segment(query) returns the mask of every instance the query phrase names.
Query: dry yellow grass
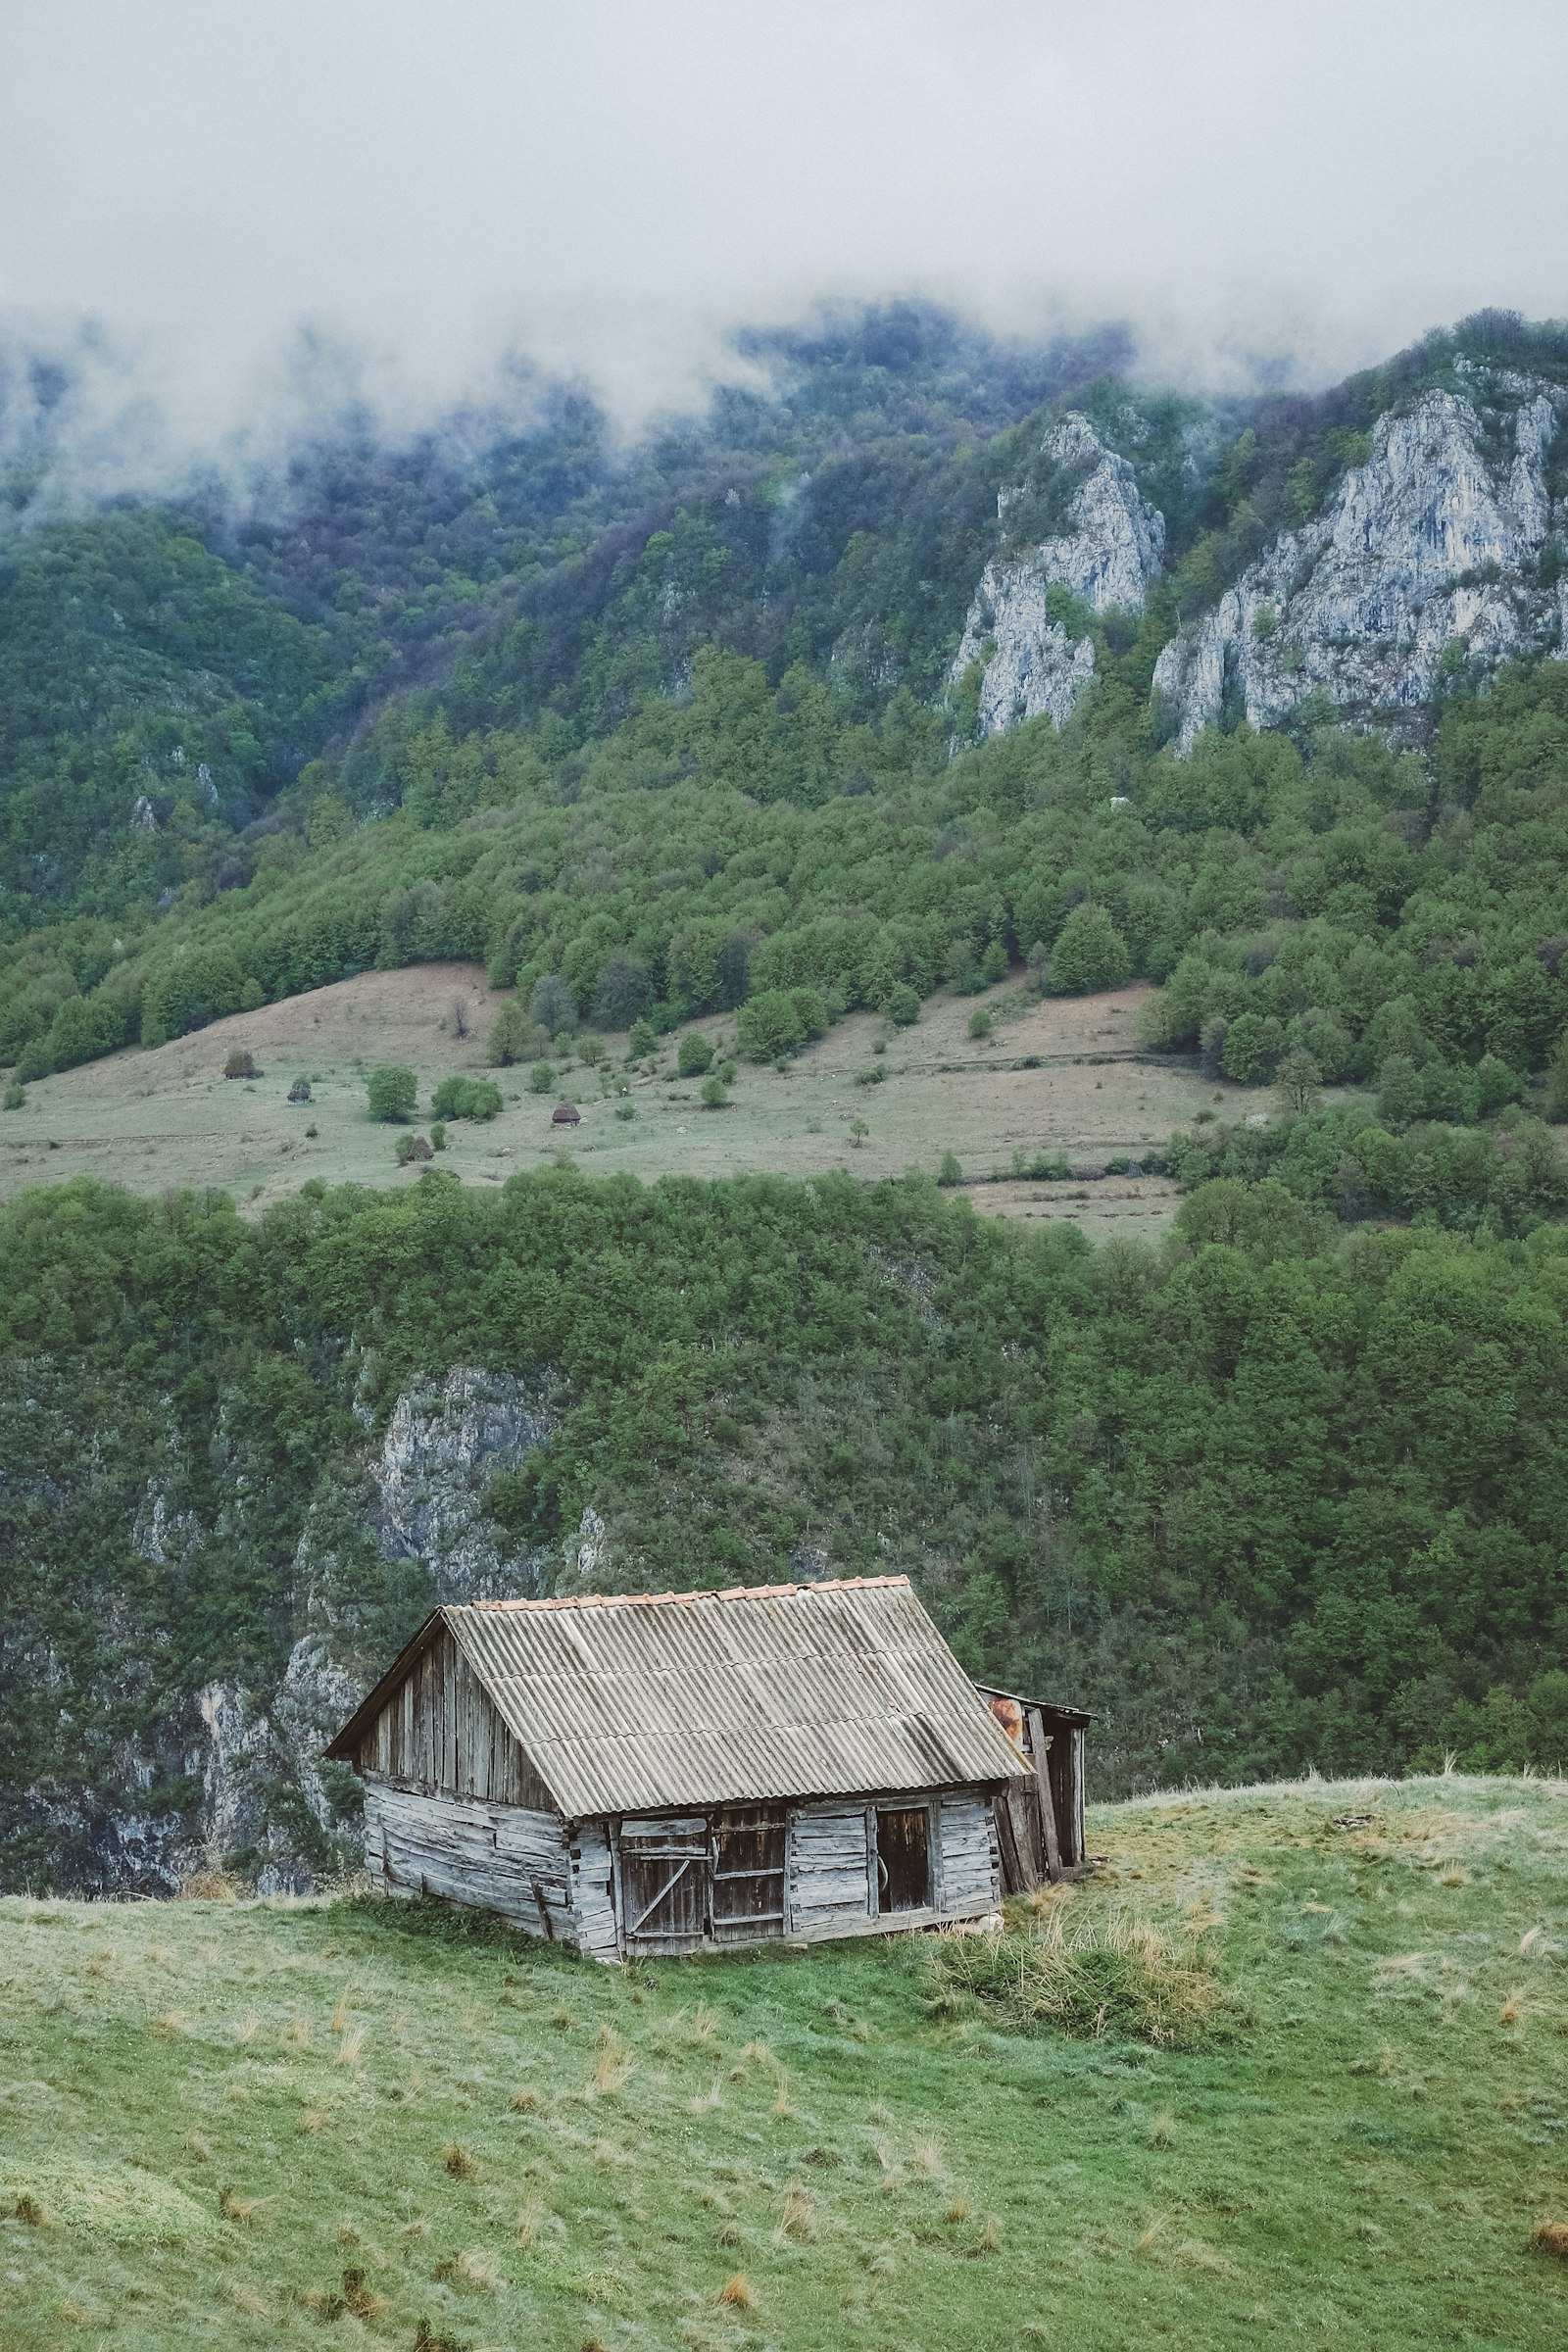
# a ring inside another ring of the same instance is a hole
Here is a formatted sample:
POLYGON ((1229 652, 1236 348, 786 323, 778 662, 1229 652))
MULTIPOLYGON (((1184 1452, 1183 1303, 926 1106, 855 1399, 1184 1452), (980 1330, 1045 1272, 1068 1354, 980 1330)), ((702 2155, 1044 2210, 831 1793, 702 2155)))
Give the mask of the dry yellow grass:
POLYGON ((751 2312, 758 2307, 758 2297, 745 2273, 735 2273, 719 2288, 717 2299, 721 2305, 736 2311, 751 2312))
POLYGON ((793 2184, 786 2193, 779 2226, 780 2232, 785 2236, 799 2241, 810 2239, 814 2231, 816 2207, 814 2198, 808 2188, 793 2184))

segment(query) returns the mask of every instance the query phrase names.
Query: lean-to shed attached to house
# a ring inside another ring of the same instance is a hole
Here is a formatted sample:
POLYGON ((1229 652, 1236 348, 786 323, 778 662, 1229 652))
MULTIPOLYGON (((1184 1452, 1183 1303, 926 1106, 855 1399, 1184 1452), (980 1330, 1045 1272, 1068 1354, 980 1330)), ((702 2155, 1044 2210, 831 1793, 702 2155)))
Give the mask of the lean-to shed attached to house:
POLYGON ((1034 1762, 958 1666, 904 1576, 691 1593, 476 1603, 435 1611, 326 1750, 365 1782, 368 1864, 389 1892, 435 1894, 499 1912, 521 1927, 609 1960, 779 1937, 821 1938, 976 1917, 997 1907, 1016 1792, 1037 1787, 1034 1762))

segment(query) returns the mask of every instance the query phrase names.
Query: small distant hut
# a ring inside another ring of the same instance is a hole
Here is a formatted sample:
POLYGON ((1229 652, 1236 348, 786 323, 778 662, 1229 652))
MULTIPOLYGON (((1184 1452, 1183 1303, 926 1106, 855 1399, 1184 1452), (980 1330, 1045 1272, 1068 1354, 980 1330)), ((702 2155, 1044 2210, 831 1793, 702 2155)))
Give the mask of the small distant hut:
POLYGON ((571 1102, 564 1102, 557 1104, 553 1114, 552 1124, 556 1126, 574 1127, 580 1123, 581 1114, 577 1106, 571 1102))
POLYGON ((820 1939, 970 1919, 995 1911, 1003 1892, 1055 1874, 1082 1856, 1080 1749, 1070 1740, 1089 1718, 1017 1700, 1017 1722, 966 1677, 903 1575, 685 1593, 480 1602, 437 1609, 350 1718, 325 1753, 354 1767, 365 1787, 368 1867, 389 1894, 433 1894, 484 1909, 607 1961, 778 1938, 820 1939))

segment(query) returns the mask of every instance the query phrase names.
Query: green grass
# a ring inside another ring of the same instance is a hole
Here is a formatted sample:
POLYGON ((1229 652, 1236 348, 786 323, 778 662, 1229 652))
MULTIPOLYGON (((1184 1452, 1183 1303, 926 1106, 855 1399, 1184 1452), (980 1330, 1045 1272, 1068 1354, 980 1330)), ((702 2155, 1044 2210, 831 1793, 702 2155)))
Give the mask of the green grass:
MULTIPOLYGON (((1077 2034, 1002 2000, 982 1968, 966 1992, 930 1938, 604 1971, 459 1915, 362 1900, 112 1906, 0 1901, 0 2344, 137 2347, 350 2343, 537 2347, 935 2347, 1037 2341, 1090 2348, 1339 2342, 1359 2347, 1546 2347, 1568 2334, 1568 2265, 1530 2244, 1538 2224, 1568 2219, 1568 1788, 1559 1782, 1454 1779, 1238 1790, 1099 1809, 1090 1844, 1110 1858, 1063 1906, 1065 1942, 1105 1969, 1134 1925, 1159 1934, 1139 1951, 1220 1984, 1211 2020, 1178 2048, 1139 2038, 1067 2002, 1077 2034)), ((1051 1914, 1014 1922, 1010 1940, 1054 1933, 1051 1914)), ((1135 2030, 1154 2012, 1130 1999, 1111 2009, 1135 2030)))

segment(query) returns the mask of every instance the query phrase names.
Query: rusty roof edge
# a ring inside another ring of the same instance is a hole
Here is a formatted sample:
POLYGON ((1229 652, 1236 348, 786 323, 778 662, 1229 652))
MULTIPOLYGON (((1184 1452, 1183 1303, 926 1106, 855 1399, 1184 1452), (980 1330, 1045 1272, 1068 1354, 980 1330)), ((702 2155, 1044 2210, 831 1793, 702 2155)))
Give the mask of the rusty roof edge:
POLYGON ((447 1616, 445 1608, 437 1607, 427 1617, 395 1657, 322 1751, 323 1760, 347 1761, 361 1735, 426 1645, 447 1616))
POLYGON ((1084 1724, 1098 1721, 1099 1717, 1092 1712, 1037 1696, 1021 1693, 997 1685, 985 1684, 975 1681, 974 1688, 983 1695, 1008 1698, 1027 1708, 1037 1708, 1046 1713, 1073 1719, 1084 1724))
POLYGON ((500 1614, 583 1610, 627 1606, 691 1605, 698 1602, 773 1598, 877 1588, 903 1588, 913 1593, 909 1576, 901 1573, 877 1576, 716 1588, 658 1592, 563 1595, 533 1598, 480 1599, 465 1604, 454 1604, 451 1615, 466 1611, 500 1614))

